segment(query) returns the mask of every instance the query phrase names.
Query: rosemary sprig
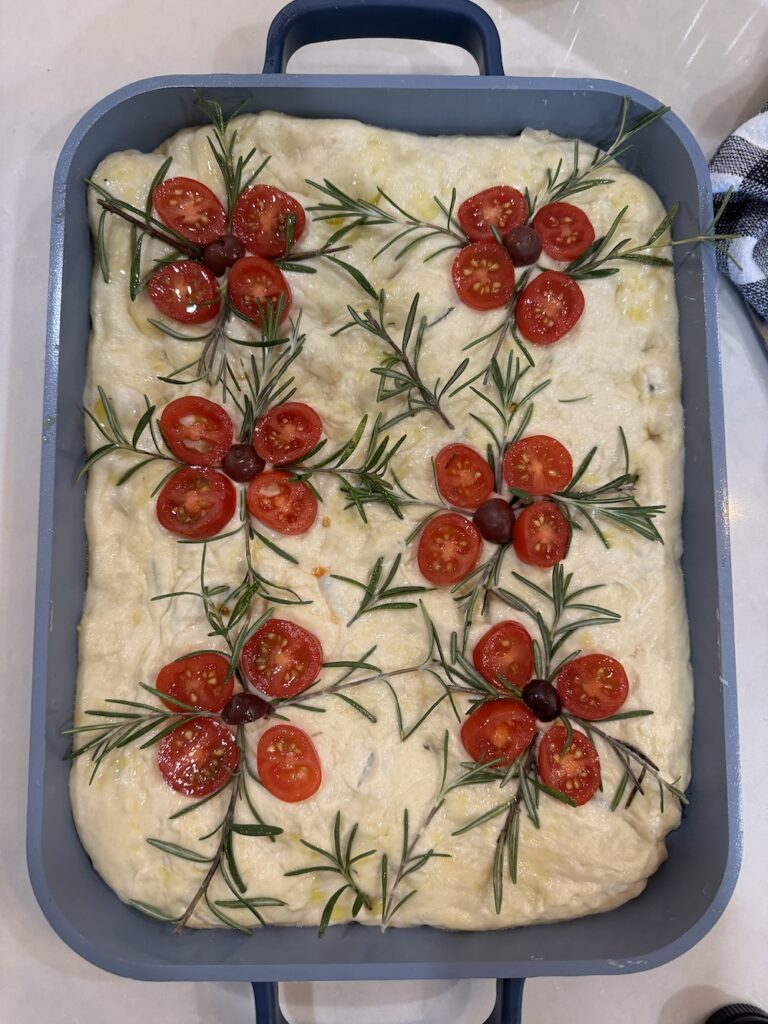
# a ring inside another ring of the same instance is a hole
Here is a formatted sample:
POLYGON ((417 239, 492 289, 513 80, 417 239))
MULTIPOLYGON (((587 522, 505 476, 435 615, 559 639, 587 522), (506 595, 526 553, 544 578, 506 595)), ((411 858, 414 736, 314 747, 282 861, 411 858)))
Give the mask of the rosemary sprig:
POLYGON ((343 575, 331 574, 331 578, 347 583, 363 592, 359 606, 347 623, 349 627, 362 616, 376 611, 413 609, 417 607, 415 602, 402 600, 402 598, 424 593, 431 589, 423 586, 392 586, 400 565, 402 555, 398 553, 382 581, 381 577, 384 570, 384 557, 377 558, 366 583, 343 575))
POLYGON ((461 641, 461 652, 465 651, 478 602, 480 603, 480 613, 483 617, 486 613, 491 592, 498 586, 504 557, 509 548, 509 543, 497 546, 491 557, 479 565, 469 574, 451 588, 456 603, 463 612, 463 621, 461 641))
POLYGON ((255 146, 246 155, 234 156, 237 139, 237 131, 230 129, 230 121, 242 110, 243 103, 226 116, 222 107, 217 101, 197 96, 195 102, 212 124, 214 132, 207 139, 212 155, 220 171, 226 196, 227 226, 231 228, 231 219, 234 206, 238 198, 256 179, 269 162, 270 156, 265 157, 255 170, 246 177, 246 170, 256 154, 255 146))
MULTIPOLYGON (((202 249, 171 228, 151 215, 151 207, 142 209, 113 195, 104 187, 91 179, 85 179, 85 183, 99 195, 98 203, 104 212, 118 216, 144 233, 164 243, 179 253, 191 258, 201 258, 202 249)), ((148 194, 150 197, 159 182, 156 175, 148 194)), ((167 170, 170 161, 166 161, 161 168, 167 170)))

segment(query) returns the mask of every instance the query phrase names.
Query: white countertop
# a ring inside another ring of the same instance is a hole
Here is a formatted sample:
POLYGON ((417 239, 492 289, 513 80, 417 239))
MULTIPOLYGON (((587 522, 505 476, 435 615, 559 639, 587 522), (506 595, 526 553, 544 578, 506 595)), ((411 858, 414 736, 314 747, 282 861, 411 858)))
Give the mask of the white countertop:
MULTIPOLYGON (((0 11, 0 91, 5 142, 0 167, 1 250, 0 277, 5 287, 0 333, 0 646, 4 667, 0 744, 4 800, 0 806, 0 1017, 1 1024, 104 1024, 134 1024, 139 1021, 253 1023, 250 987, 242 984, 145 984, 112 977, 82 961, 55 936, 37 908, 26 874, 24 840, 38 465, 51 181, 57 153, 78 117, 100 97, 133 80, 166 73, 257 72, 261 67, 267 27, 281 0, 229 0, 222 6, 173 0, 124 3, 84 0, 66 6, 52 0, 6 0, 0 11)), ((721 288, 721 327, 724 365, 743 779, 745 850, 740 880, 727 910, 708 936, 687 955, 656 971, 623 977, 533 980, 526 985, 524 1022, 551 1020, 585 1024, 653 1024, 697 1024, 724 1001, 753 1001, 768 1008, 768 912, 764 895, 768 878, 768 815, 765 784, 768 719, 765 676, 768 652, 765 606, 768 553, 764 523, 768 494, 768 361, 733 292, 721 288)), ((614 78, 644 89, 672 106, 698 137, 707 155, 733 127, 768 101, 765 65, 768 6, 766 0, 653 0, 630 4, 611 0, 483 0, 500 29, 507 73, 614 78)), ((473 60, 453 48, 417 43, 326 44, 305 49, 290 65, 296 71, 474 72, 473 60)))

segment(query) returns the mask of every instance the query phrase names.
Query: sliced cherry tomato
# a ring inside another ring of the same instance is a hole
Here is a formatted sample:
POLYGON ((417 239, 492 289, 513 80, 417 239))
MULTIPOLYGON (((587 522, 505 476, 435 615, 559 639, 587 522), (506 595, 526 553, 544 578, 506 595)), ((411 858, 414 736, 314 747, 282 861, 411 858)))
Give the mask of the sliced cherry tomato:
POLYGON ((456 513, 439 514, 427 523, 420 536, 417 555, 419 568, 423 576, 431 583, 437 586, 454 584, 465 577, 477 564, 482 547, 482 539, 480 533, 471 521, 456 513))
POLYGON ((226 409, 200 396, 186 396, 169 402, 161 414, 160 425, 163 436, 170 449, 176 457, 191 465, 200 466, 219 466, 232 444, 233 434, 233 425, 226 409))
POLYGON ((288 402, 270 409, 259 421, 253 434, 252 443, 258 455, 266 462, 281 465, 300 459, 313 449, 320 439, 323 427, 321 419, 313 409, 305 404, 297 402, 288 402))
POLYGON ((282 698, 296 695, 312 684, 316 679, 323 661, 323 651, 320 642, 316 636, 294 622, 278 619, 271 619, 252 635, 242 649, 241 668, 247 680, 253 687, 269 697, 282 698))
POLYGON ((217 239, 226 231, 226 211, 214 193, 202 183, 185 177, 175 177, 167 179, 157 186, 153 194, 153 204, 160 218, 165 224, 190 241, 203 247, 217 239))
POLYGON ((157 759, 158 767, 165 781, 173 790, 190 796, 201 797, 212 793, 221 788, 230 780, 239 763, 239 749, 233 733, 225 725, 209 718, 197 718, 182 723, 159 742, 157 749, 157 759))
POLYGON ((558 202, 543 206, 534 217, 532 225, 541 240, 543 250, 553 259, 561 261, 570 261, 582 254, 592 243, 595 238, 594 229, 589 219, 582 210, 568 203, 558 202))
POLYGON ((233 516, 236 508, 236 492, 231 482, 222 474, 210 469, 198 468, 185 468, 174 474, 163 486, 157 498, 156 509, 157 518, 163 527, 173 533, 188 539, 207 539, 220 532, 233 516))
POLYGON ((452 268, 452 275, 454 286, 461 301, 472 308, 479 310, 488 310, 498 308, 505 305, 513 293, 515 278, 515 269, 511 259, 505 248, 495 242, 476 242, 463 247, 455 258, 452 268))
POLYGON ((262 327, 262 315, 268 316, 268 309, 281 322, 289 313, 292 301, 291 293, 287 282, 279 269, 268 261, 258 256, 251 256, 237 260, 230 270, 227 284, 229 297, 233 305, 242 315, 255 323, 257 327, 262 327))
POLYGON ((535 278, 522 290, 516 302, 515 311, 517 327, 525 339, 534 344, 548 345, 558 341, 573 328, 582 315, 584 307, 584 296, 578 284, 566 275, 555 271, 546 271, 535 278))
POLYGON ((215 277, 205 266, 190 260, 180 260, 163 265, 150 276, 147 287, 150 298, 161 313, 179 322, 188 323, 204 323, 214 318, 219 312, 221 303, 218 285, 215 277))
POLYGON ((503 237, 510 228, 524 224, 527 218, 527 207, 524 197, 520 191, 510 186, 502 185, 486 189, 464 200, 458 208, 457 217, 460 227, 471 241, 489 241, 494 239, 492 227, 503 237))
POLYGON ((538 753, 538 770, 544 784, 566 795, 578 806, 585 804, 598 792, 601 779, 601 770, 598 752, 586 735, 574 730, 567 751, 562 754, 567 738, 566 728, 558 725, 551 728, 541 740, 538 753))
POLYGON ((610 656, 602 654, 590 654, 578 658, 566 664, 557 675, 556 687, 565 710, 585 720, 601 720, 615 714, 624 703, 628 695, 629 687, 626 673, 620 662, 610 656))
MULTIPOLYGON (((201 710, 216 712, 221 711, 232 695, 234 688, 234 675, 226 679, 229 668, 229 660, 222 655, 215 653, 200 653, 181 658, 164 666, 157 676, 155 688, 182 703, 201 710)), ((178 706, 169 701, 162 702, 172 710, 179 710, 178 706)))
POLYGON ((518 558, 527 564, 543 567, 550 567, 565 558, 570 538, 570 527, 566 518, 554 502, 540 501, 524 508, 516 519, 513 534, 513 544, 518 558))
POLYGON ((504 479, 509 487, 523 490, 534 496, 544 496, 565 489, 573 476, 573 463, 570 453, 557 439, 544 435, 532 435, 523 438, 511 445, 505 453, 503 464, 504 479))
POLYGON ((261 257, 274 260, 286 254, 287 245, 288 216, 294 216, 293 240, 297 242, 305 230, 305 213, 300 203, 288 194, 270 185, 261 184, 252 186, 242 193, 235 203, 232 218, 232 230, 249 251, 261 257))
POLYGON ((502 676, 510 685, 520 688, 531 679, 533 672, 533 646, 531 636, 523 626, 512 620, 498 622, 480 638, 473 651, 473 662, 475 667, 483 677, 501 692, 508 692, 498 677, 502 676))
POLYGON ((482 704, 467 717, 461 729, 462 743, 472 759, 477 762, 485 762, 501 759, 500 767, 507 767, 527 749, 534 737, 536 730, 536 720, 534 715, 521 701, 514 698, 502 698, 482 704))
POLYGON ((291 725, 276 725, 267 730, 260 738, 257 749, 257 768, 260 780, 269 793, 285 802, 301 802, 312 796, 319 788, 323 777, 317 752, 309 736, 303 730, 291 725))
POLYGON ((488 462, 475 450, 467 445, 456 443, 442 448, 436 457, 435 466, 438 490, 447 502, 462 509, 475 510, 489 497, 493 490, 494 478, 488 462))
POLYGON ((246 496, 248 511, 257 519, 278 532, 288 535, 305 533, 314 523, 317 513, 317 498, 305 483, 292 480, 290 473, 279 471, 267 471, 256 476, 249 485, 246 496))

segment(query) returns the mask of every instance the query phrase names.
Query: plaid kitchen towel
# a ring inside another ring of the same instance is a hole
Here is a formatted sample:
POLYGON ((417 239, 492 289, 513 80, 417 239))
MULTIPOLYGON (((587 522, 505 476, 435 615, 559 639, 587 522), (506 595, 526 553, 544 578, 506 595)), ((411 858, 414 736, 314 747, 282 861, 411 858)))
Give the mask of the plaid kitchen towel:
POLYGON ((741 126, 722 143, 710 165, 715 210, 729 188, 733 190, 731 198, 717 226, 717 231, 738 236, 728 246, 735 263, 727 257, 718 245, 717 254, 718 266, 732 281, 752 308, 764 321, 768 321, 768 105, 761 112, 741 126))

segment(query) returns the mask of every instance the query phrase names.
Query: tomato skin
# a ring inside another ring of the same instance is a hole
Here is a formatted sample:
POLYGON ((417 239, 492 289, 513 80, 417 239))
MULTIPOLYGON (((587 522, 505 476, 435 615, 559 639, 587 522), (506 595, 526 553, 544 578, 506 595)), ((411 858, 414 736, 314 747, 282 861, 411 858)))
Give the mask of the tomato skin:
POLYGON ((516 519, 513 535, 513 544, 518 558, 524 563, 545 568, 550 568, 565 557, 570 539, 570 527, 567 520, 556 504, 550 501, 540 501, 524 508, 516 519))
POLYGON ((170 318, 182 323, 197 324, 208 322, 219 314, 221 305, 219 289, 215 276, 205 266, 190 260, 179 260, 164 265, 153 273, 147 285, 148 294, 159 311, 170 318))
POLYGON ((551 728, 541 740, 538 753, 538 770, 544 784, 566 795, 578 806, 582 806, 591 800, 599 789, 601 778, 601 770, 598 752, 592 743, 584 733, 573 730, 569 748, 563 756, 562 751, 567 739, 567 732, 563 726, 558 725, 551 728))
POLYGON ((234 515, 236 507, 236 492, 231 482, 222 474, 207 468, 185 468, 174 474, 163 486, 157 498, 156 507, 157 518, 163 527, 173 533, 187 539, 206 539, 218 534, 234 515))
POLYGON ((462 230, 471 241, 494 241, 492 225, 502 237, 509 229, 524 224, 527 218, 527 205, 523 194, 514 187, 503 185, 486 189, 468 198, 461 203, 457 212, 457 219, 462 230))
POLYGON ((265 731, 259 740, 257 750, 257 769, 260 780, 269 793, 282 801, 292 803, 301 802, 311 797, 321 787, 322 773, 316 749, 310 738, 303 730, 291 725, 276 725, 265 731))
POLYGON ((477 310, 487 310, 499 308, 506 305, 513 293, 515 278, 515 267, 506 249, 495 242, 474 242, 462 248, 454 260, 452 267, 452 279, 459 298, 463 303, 477 310))
POLYGON ((510 488, 521 489, 534 496, 544 496, 565 489, 573 476, 573 462, 569 451, 557 439, 544 435, 529 435, 510 445, 505 454, 503 462, 503 473, 505 482, 510 488))
POLYGON ((278 619, 271 619, 252 635, 243 647, 240 665, 245 677, 251 685, 261 693, 273 698, 286 698, 302 692, 316 680, 323 662, 323 650, 319 639, 313 634, 294 622, 278 619))
POLYGON ((575 659, 568 663, 558 672, 555 684, 563 706, 574 715, 589 721, 598 721, 609 717, 617 712, 627 699, 629 688, 626 672, 620 662, 610 656, 602 654, 590 654, 575 659))
POLYGON ((317 499, 308 486, 302 482, 292 480, 290 473, 281 471, 267 471, 257 475, 249 485, 246 496, 246 501, 249 513, 257 519, 278 532, 287 535, 297 535, 306 532, 314 523, 317 513, 317 499))
POLYGON ((178 727, 161 739, 157 746, 157 762, 159 770, 168 786, 175 791, 189 796, 200 797, 208 795, 222 788, 231 778, 238 766, 240 754, 235 738, 231 730, 221 723, 212 719, 201 717, 182 722, 178 727))
POLYGON ((271 307, 276 313, 280 302, 280 323, 289 314, 292 302, 292 298, 289 286, 280 270, 270 262, 258 256, 248 256, 236 261, 230 269, 227 283, 228 295, 233 307, 244 317, 254 323, 258 328, 262 328, 262 312, 271 307))
POLYGON ((581 255, 594 242, 595 236, 594 228, 586 214, 579 208, 563 201, 543 206, 534 217, 532 225, 541 240, 543 250, 552 258, 559 261, 570 261, 581 255))
POLYGON ((233 424, 226 410, 217 404, 199 396, 186 396, 169 402, 160 416, 160 428, 167 445, 176 457, 192 466, 219 466, 232 444, 233 434, 233 424))
POLYGON ((525 286, 518 297, 515 307, 517 328, 524 338, 533 344, 548 345, 559 341, 575 326, 584 311, 584 296, 578 284, 571 277, 556 271, 545 271, 525 286))
POLYGON ((306 220, 304 210, 300 203, 284 191, 266 184, 256 184, 245 190, 236 201, 232 216, 232 231, 250 252, 267 259, 274 259, 284 256, 286 252, 286 241, 287 219, 290 214, 295 217, 293 240, 298 241, 304 232, 306 220))
POLYGON ((429 582, 436 586, 443 586, 453 584, 464 578, 477 564, 482 548, 482 539, 480 533, 471 521, 456 513, 444 513, 436 516, 426 524, 419 539, 417 558, 420 571, 429 582))
POLYGON ((204 246, 218 239, 226 230, 226 211, 214 193, 206 186, 200 182, 186 177, 173 177, 165 180, 156 187, 153 193, 153 203, 160 220, 187 240, 200 246, 204 246))
MULTIPOLYGON (((224 655, 215 653, 200 653, 178 659, 164 666, 158 674, 154 688, 183 703, 201 710, 213 712, 220 712, 231 697, 234 689, 234 675, 226 679, 229 668, 229 661, 224 655)), ((169 701, 162 700, 166 707, 178 711, 178 706, 169 701)))
POLYGON ((313 449, 320 439, 323 429, 322 421, 314 409, 304 403, 290 402, 274 407, 261 417, 253 434, 252 443, 258 455, 266 462, 270 462, 275 465, 283 465, 302 458, 313 449))
POLYGON ((456 507, 474 511, 492 494, 494 482, 493 474, 487 460, 474 449, 464 444, 455 443, 442 447, 435 460, 435 470, 438 490, 446 502, 456 507))
POLYGON ((461 731, 462 742, 469 756, 476 762, 486 762, 501 759, 499 767, 506 768, 527 749, 533 740, 536 732, 536 719, 530 710, 517 698, 501 698, 481 704, 464 721, 461 731))
POLYGON ((523 626, 512 620, 507 620, 498 623, 485 632, 478 641, 473 651, 473 663, 478 672, 492 685, 502 693, 508 693, 507 689, 497 677, 501 675, 513 686, 520 688, 531 679, 533 672, 533 644, 530 634, 523 626))

